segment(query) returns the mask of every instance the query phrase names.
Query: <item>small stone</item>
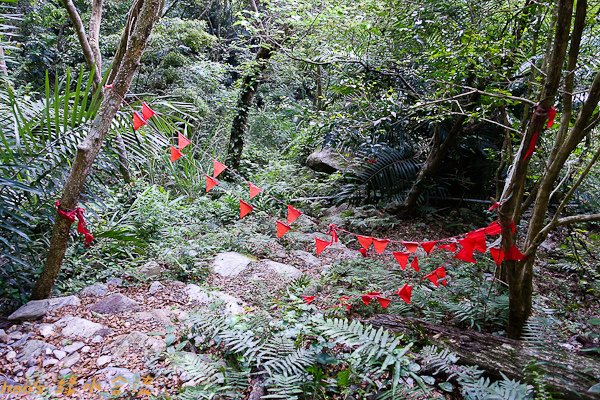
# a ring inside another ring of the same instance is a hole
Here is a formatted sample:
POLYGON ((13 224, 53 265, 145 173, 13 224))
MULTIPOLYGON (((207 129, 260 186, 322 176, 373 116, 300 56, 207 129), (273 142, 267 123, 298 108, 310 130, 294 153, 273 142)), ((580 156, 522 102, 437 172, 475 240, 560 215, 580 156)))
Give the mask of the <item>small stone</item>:
POLYGON ((63 377, 71 374, 71 370, 68 368, 64 369, 61 369, 59 372, 59 376, 63 376, 63 377))
POLYGON ((149 278, 155 277, 160 275, 162 271, 161 267, 159 263, 155 261, 149 261, 143 266, 139 269, 139 273, 149 278))
POLYGON ((34 375, 34 374, 37 370, 38 369, 34 366, 32 366, 26 371, 25 376, 28 378, 34 375))
POLYGON ((200 287, 194 284, 188 284, 184 290, 188 296, 190 302, 196 302, 200 304, 210 304, 211 300, 208 294, 200 287))
POLYGON ((117 277, 114 277, 110 279, 105 283, 109 286, 114 286, 119 287, 123 285, 123 281, 122 279, 117 277))
POLYGON ((9 339, 9 337, 4 330, 0 329, 0 343, 8 343, 9 339))
POLYGON ((65 368, 69 368, 76 364, 80 359, 80 355, 78 353, 74 353, 70 355, 63 360, 63 367, 65 368))
POLYGON ((45 354, 48 355, 52 355, 53 351, 51 348, 46 348, 45 350, 45 354))
POLYGON ((43 323, 45 324, 40 324, 38 328, 39 330, 40 335, 44 337, 45 338, 52 336, 55 334, 55 326, 52 324, 43 323))
POLYGON ((58 364, 59 361, 53 358, 49 358, 49 359, 44 360, 42 364, 44 368, 45 367, 52 366, 58 364))
POLYGON ((61 360, 66 357, 67 353, 65 351, 59 350, 55 350, 54 349, 53 354, 58 360, 61 360))
POLYGON ((119 293, 117 293, 100 300, 88 308, 90 311, 95 312, 102 314, 114 314, 123 312, 128 311, 136 311, 139 307, 138 303, 126 296, 119 293))
POLYGON ((244 271, 253 260, 246 256, 239 253, 233 252, 225 252, 217 255, 214 261, 212 267, 214 272, 222 276, 227 277, 233 277, 244 271))
POLYGON ((93 336, 99 331, 105 327, 102 325, 82 318, 76 317, 68 316, 60 319, 55 324, 62 327, 62 335, 68 338, 79 337, 88 338, 93 336))
POLYGON ((83 289, 80 293, 80 297, 81 296, 87 297, 85 296, 94 297, 99 297, 103 296, 107 294, 109 289, 107 285, 103 284, 93 284, 95 285, 88 286, 83 289))
POLYGON ((90 346, 84 346, 81 350, 82 353, 86 353, 90 352, 91 348, 90 346))
POLYGON ((112 358, 109 356, 103 356, 99 357, 96 363, 98 367, 102 367, 112 361, 112 358))
POLYGON ((82 342, 76 342, 74 343, 64 347, 63 350, 65 352, 68 354, 75 353, 73 352, 77 351, 85 346, 86 345, 82 342))
POLYGON ((13 361, 17 357, 17 353, 14 351, 9 351, 5 358, 9 361, 13 361))
POLYGON ((20 361, 30 360, 34 362, 37 357, 45 352, 47 354, 52 354, 52 351, 57 348, 52 345, 42 341, 36 340, 28 340, 21 349, 18 357, 20 361))
POLYGON ((23 333, 19 331, 16 331, 9 334, 9 339, 11 339, 11 341, 15 341, 20 339, 23 337, 23 333))
POLYGON ((92 338, 92 343, 99 343, 103 342, 104 338, 103 336, 97 335, 92 338))
POLYGON ((311 267, 316 267, 320 265, 321 264, 321 260, 310 253, 302 250, 294 250, 293 252, 292 250, 292 255, 305 265, 311 267))
POLYGON ((152 283, 149 289, 149 293, 153 295, 162 290, 165 289, 165 286, 160 283, 161 282, 156 281, 152 283))
POLYGON ((131 323, 127 321, 124 323, 124 325, 127 329, 128 328, 131 326, 131 323))
POLYGON ((260 266, 265 267, 276 273, 284 278, 293 279, 299 278, 302 274, 300 270, 293 266, 277 262, 270 260, 264 260, 260 262, 260 266))

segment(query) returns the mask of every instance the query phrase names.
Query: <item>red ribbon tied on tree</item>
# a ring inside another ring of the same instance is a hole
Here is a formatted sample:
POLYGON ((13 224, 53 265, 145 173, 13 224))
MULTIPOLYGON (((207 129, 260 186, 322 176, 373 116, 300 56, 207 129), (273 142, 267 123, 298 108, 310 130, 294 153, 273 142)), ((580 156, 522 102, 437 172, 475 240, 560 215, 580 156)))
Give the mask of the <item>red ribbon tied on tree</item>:
POLYGON ((66 220, 71 224, 77 219, 78 220, 77 229, 78 233, 84 235, 84 246, 87 247, 91 244, 94 239, 93 235, 88 231, 86 223, 84 217, 84 208, 78 207, 73 210, 65 211, 60 208, 60 201, 57 200, 55 203, 55 207, 57 211, 58 215, 66 220))

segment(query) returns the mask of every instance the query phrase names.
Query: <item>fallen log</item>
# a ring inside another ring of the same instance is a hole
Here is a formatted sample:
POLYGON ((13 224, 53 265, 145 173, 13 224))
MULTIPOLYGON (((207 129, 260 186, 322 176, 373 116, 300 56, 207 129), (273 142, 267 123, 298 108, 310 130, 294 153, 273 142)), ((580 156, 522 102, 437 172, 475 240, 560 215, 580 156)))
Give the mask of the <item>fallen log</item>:
POLYGON ((379 315, 363 321, 377 327, 382 327, 393 332, 403 333, 415 338, 419 343, 448 349, 460 357, 459 364, 480 366, 491 378, 502 379, 501 372, 511 379, 527 380, 525 370, 533 364, 544 374, 544 382, 548 390, 566 399, 600 399, 600 395, 587 391, 600 381, 600 360, 569 353, 558 347, 541 349, 531 347, 520 341, 473 331, 444 326, 435 325, 418 319, 386 315, 379 315))

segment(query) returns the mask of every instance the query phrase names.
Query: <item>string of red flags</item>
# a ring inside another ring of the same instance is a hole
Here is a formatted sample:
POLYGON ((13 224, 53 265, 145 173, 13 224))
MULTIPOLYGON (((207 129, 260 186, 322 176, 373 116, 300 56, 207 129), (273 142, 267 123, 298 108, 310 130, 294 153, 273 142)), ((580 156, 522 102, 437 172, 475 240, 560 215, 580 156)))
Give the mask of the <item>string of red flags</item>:
POLYGON ((88 231, 86 223, 84 217, 84 209, 80 207, 74 208, 76 209, 66 211, 61 209, 61 203, 57 200, 55 203, 55 207, 57 211, 58 215, 66 220, 71 224, 77 219, 77 232, 84 235, 84 246, 87 247, 91 244, 94 239, 93 235, 88 231))
POLYGON ((240 199, 239 201, 240 203, 240 219, 244 218, 246 216, 253 211, 254 207, 250 204, 240 199))

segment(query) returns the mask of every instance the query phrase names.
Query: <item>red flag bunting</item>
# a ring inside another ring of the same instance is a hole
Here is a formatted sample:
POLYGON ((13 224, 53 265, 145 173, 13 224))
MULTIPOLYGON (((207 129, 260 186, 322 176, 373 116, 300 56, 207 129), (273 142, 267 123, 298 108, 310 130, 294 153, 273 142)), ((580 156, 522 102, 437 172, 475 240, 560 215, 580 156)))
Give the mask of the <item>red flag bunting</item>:
POLYGON ((252 183, 249 183, 250 195, 250 199, 252 199, 262 192, 262 189, 256 186, 252 183))
POLYGON ((189 140, 179 132, 178 133, 178 147, 181 151, 182 150, 192 142, 189 140))
POLYGON ((367 249, 361 247, 359 250, 359 251, 363 257, 367 257, 367 249))
POLYGON ((223 164, 216 160, 213 160, 213 177, 216 177, 224 171, 227 167, 223 164))
POLYGON ((473 256, 474 248, 474 243, 467 238, 458 240, 462 248, 454 257, 465 262, 476 263, 476 261, 473 256))
POLYGON ((287 205, 287 221, 289 225, 290 225, 299 218, 302 213, 291 205, 287 205))
POLYGON ((413 253, 417 251, 419 244, 420 243, 414 242, 402 242, 402 243, 405 247, 409 253, 413 253))
POLYGON ((276 222, 277 238, 280 238, 288 232, 291 228, 290 226, 278 220, 276 222))
POLYGON ((484 230, 485 234, 489 236, 495 236, 501 234, 502 230, 501 224, 497 221, 492 221, 484 230))
POLYGON ((375 250, 378 254, 382 254, 389 243, 391 241, 387 239, 375 239, 374 237, 373 241, 373 245, 375 250))
POLYGON ((176 161, 183 156, 183 155, 180 150, 176 148, 173 146, 171 146, 170 157, 170 162, 172 163, 176 161))
POLYGON ((319 255, 324 251, 324 249, 330 245, 331 245, 331 242, 316 237, 315 239, 316 245, 316 254, 319 255))
POLYGON ((369 305, 372 298, 372 296, 368 295, 362 295, 361 298, 362 302, 366 305, 368 306, 369 305))
POLYGON ((438 249, 450 251, 450 252, 455 253, 457 249, 456 243, 446 243, 437 246, 438 249))
POLYGON ((422 242, 421 245, 421 246, 425 252, 429 255, 433 250, 435 247, 437 243, 436 241, 430 241, 426 242, 422 242))
POLYGON ((142 114, 143 118, 147 121, 148 120, 156 114, 148 105, 147 103, 143 102, 142 105, 142 114))
POLYGON ((410 304, 411 300, 412 290, 412 286, 408 285, 410 284, 406 284, 400 289, 398 289, 396 293, 405 303, 410 304))
POLYGON ((554 123, 555 118, 557 114, 557 111, 555 107, 553 106, 552 105, 548 112, 548 120, 546 128, 548 129, 552 127, 554 123))
POLYGON ((219 185, 219 182, 215 179, 214 178, 209 176, 210 175, 206 175, 206 191, 207 193, 211 190, 216 186, 219 185))
POLYGON ((447 276, 446 271, 444 267, 440 266, 434 271, 436 274, 437 278, 441 280, 441 283, 445 286, 447 285, 446 276, 447 276))
POLYGON ((425 275, 423 279, 428 279, 434 286, 438 287, 439 285, 438 278, 436 272, 437 271, 434 271, 430 273, 426 275, 425 275))
POLYGON ((382 308, 384 309, 388 307, 391 302, 391 300, 386 298, 380 297, 381 296, 377 297, 377 300, 382 308))
POLYGON ((362 247, 368 250, 371 245, 373 242, 373 237, 363 236, 358 235, 357 238, 362 247))
POLYGON ((492 257, 497 266, 500 266, 502 262, 504 259, 504 251, 500 248, 490 248, 489 250, 492 257))
POLYGON ((421 271, 420 270, 419 264, 418 262, 418 258, 416 257, 414 257, 411 262, 411 268, 417 272, 421 271))
POLYGON ((474 231, 470 232, 466 235, 466 239, 470 241, 473 245, 473 249, 479 252, 485 253, 487 249, 487 245, 484 230, 479 229, 474 231))
POLYGON ((509 250, 505 253, 505 260, 510 261, 521 261, 525 259, 526 258, 524 254, 513 244, 509 250))
POLYGON ((250 204, 240 199, 239 201, 240 203, 240 217, 238 218, 242 219, 243 218, 251 212, 253 211, 254 207, 250 204))
POLYGON ((136 131, 148 123, 146 121, 136 110, 133 115, 133 126, 136 131))
POLYGON ((315 300, 315 296, 303 296, 303 301, 308 305, 309 305, 315 300))
POLYGON ((399 264, 401 268, 401 270, 405 270, 408 260, 410 253, 406 252, 393 252, 393 255, 399 264))

